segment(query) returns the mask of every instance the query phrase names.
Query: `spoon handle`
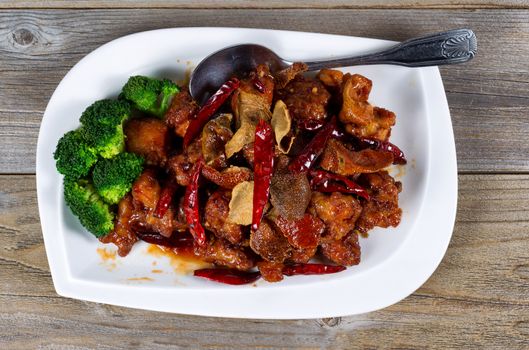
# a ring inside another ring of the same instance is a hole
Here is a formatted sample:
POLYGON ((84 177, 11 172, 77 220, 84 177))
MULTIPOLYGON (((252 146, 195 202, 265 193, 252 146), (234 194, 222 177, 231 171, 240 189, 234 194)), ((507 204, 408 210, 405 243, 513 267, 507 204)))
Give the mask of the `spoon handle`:
POLYGON ((360 56, 325 61, 313 62, 306 62, 310 71, 326 68, 341 67, 357 65, 384 64, 400 65, 410 67, 432 66, 448 64, 463 63, 473 58, 477 51, 477 42, 476 37, 473 31, 469 29, 457 29, 449 31, 408 40, 382 51, 360 56))

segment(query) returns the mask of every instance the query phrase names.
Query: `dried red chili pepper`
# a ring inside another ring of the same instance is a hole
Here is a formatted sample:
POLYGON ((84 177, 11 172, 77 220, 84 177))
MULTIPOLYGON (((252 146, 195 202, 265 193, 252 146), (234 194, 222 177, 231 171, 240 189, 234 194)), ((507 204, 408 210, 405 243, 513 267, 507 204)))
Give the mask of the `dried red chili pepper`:
POLYGON ((268 201, 270 190, 271 177, 273 172, 274 156, 274 140, 271 126, 263 120, 260 120, 255 130, 254 153, 254 184, 253 201, 252 224, 252 229, 257 230, 261 221, 264 209, 268 201))
POLYGON ((163 188, 155 210, 153 215, 158 218, 163 218, 163 217, 167 211, 175 193, 177 189, 177 186, 175 182, 171 181, 167 186, 163 188))
POLYGON ((283 274, 287 276, 302 275, 313 275, 330 274, 340 272, 345 270, 347 268, 344 266, 309 263, 305 264, 297 264, 284 266, 283 270, 283 274))
POLYGON ((328 140, 336 127, 336 120, 333 116, 330 121, 321 128, 318 132, 312 139, 298 156, 289 164, 289 170, 293 173, 299 173, 304 172, 310 169, 313 165, 316 160, 321 154, 325 148, 328 140))
POLYGON ((246 272, 234 269, 227 269, 208 268, 204 269, 194 270, 194 276, 202 277, 217 282, 233 285, 239 285, 251 283, 257 281, 261 276, 261 272, 246 272))
POLYGON ((258 92, 263 93, 265 92, 265 87, 264 85, 259 78, 260 77, 255 76, 252 80, 252 82, 254 86, 258 91, 258 92))
POLYGON ((397 146, 390 142, 386 141, 381 141, 370 138, 363 138, 348 134, 341 130, 335 129, 332 134, 332 137, 349 143, 353 145, 357 149, 363 149, 368 148, 376 150, 380 150, 390 152, 393 154, 394 159, 393 164, 406 164, 407 161, 403 152, 397 146))
POLYGON ((194 165, 192 170, 190 184, 186 187, 186 191, 184 197, 183 208, 187 224, 191 233, 199 245, 205 244, 206 238, 205 231, 200 221, 199 204, 198 192, 199 188, 199 181, 202 168, 204 164, 203 158, 200 158, 194 165))
POLYGON ((318 130, 325 125, 325 120, 315 120, 309 119, 307 120, 301 120, 296 122, 296 126, 300 129, 310 131, 314 131, 318 130))
POLYGON ((362 187, 350 179, 346 177, 341 175, 335 174, 322 170, 311 170, 309 174, 311 176, 310 183, 312 190, 320 192, 337 192, 355 194, 369 201, 369 195, 367 191, 362 187))
POLYGON ((368 148, 390 152, 393 154, 394 159, 393 164, 406 164, 407 161, 403 152, 395 145, 389 142, 385 141, 381 141, 369 138, 358 138, 359 144, 365 148, 368 148))
POLYGON ((337 126, 330 135, 334 138, 345 142, 350 141, 353 136, 347 133, 343 130, 343 128, 337 126))
POLYGON ((184 233, 174 233, 169 237, 165 237, 156 232, 139 230, 135 230, 134 232, 139 239, 148 243, 154 244, 171 248, 189 249, 193 247, 193 243, 194 239, 192 235, 184 233))
POLYGON ((210 97, 197 113, 194 119, 190 123, 185 134, 183 144, 186 148, 191 142, 201 131, 204 126, 210 118, 222 104, 223 104, 233 91, 237 89, 240 85, 240 81, 234 77, 223 84, 215 94, 210 97))

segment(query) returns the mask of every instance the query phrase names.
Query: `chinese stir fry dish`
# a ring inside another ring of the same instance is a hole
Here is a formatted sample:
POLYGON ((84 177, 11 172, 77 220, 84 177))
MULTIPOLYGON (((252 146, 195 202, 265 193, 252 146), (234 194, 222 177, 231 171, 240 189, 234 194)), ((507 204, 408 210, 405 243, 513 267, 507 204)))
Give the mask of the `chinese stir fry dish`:
POLYGON ((393 112, 371 105, 368 101, 373 82, 359 74, 345 74, 337 70, 321 70, 314 79, 303 74, 306 65, 298 63, 274 75, 263 64, 247 76, 230 79, 200 107, 184 87, 179 87, 171 81, 142 76, 131 76, 117 99, 96 101, 81 114, 79 128, 66 133, 59 141, 54 155, 58 172, 64 175, 65 202, 83 226, 102 242, 116 244, 120 256, 126 256, 138 240, 161 246, 178 254, 214 264, 215 268, 195 270, 194 275, 229 284, 252 283, 261 277, 270 282, 282 281, 284 276, 335 273, 360 263, 359 236, 364 236, 375 227, 395 227, 400 223, 402 211, 397 204, 401 186, 385 169, 392 164, 406 164, 404 154, 388 140, 396 118, 393 112))

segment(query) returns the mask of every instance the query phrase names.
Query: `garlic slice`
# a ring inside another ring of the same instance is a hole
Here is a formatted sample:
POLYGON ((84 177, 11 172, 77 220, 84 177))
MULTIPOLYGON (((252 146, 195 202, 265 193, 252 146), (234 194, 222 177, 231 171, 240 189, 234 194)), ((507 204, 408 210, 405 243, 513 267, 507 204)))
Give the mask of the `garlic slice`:
POLYGON ((275 105, 272 116, 271 123, 275 136, 275 138, 278 148, 281 152, 285 154, 289 152, 292 145, 294 141, 295 137, 291 136, 288 136, 291 130, 292 121, 290 114, 286 105, 282 100, 278 100, 275 105))
POLYGON ((239 91, 237 96, 236 105, 234 111, 238 128, 232 138, 225 144, 225 153, 227 158, 229 158, 242 149, 245 145, 254 141, 256 124, 262 119, 269 121, 271 117, 271 113, 262 97, 249 93, 243 91, 239 91))
POLYGON ((228 221, 238 224, 243 225, 250 225, 252 222, 254 181, 245 181, 238 184, 233 188, 232 192, 232 196, 229 205, 229 210, 228 221))

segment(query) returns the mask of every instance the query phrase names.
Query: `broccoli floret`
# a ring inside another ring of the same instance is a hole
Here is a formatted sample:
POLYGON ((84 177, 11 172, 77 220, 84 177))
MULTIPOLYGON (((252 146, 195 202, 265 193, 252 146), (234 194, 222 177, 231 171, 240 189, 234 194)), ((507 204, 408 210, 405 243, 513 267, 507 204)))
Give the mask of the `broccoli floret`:
POLYGON ((97 237, 103 236, 110 232, 114 227, 114 216, 109 207, 101 198, 97 193, 93 185, 86 179, 77 180, 65 177, 64 182, 64 193, 66 203, 71 210, 79 219, 82 225, 89 231, 97 237))
POLYGON ((123 127, 124 121, 130 116, 131 108, 129 104, 125 101, 119 100, 99 100, 94 103, 85 110, 82 114, 80 120, 82 124, 81 132, 85 140, 89 146, 93 147, 98 154, 105 158, 110 158, 125 150, 125 145, 123 127))
POLYGON ((117 204, 130 190, 135 179, 139 176, 143 169, 143 158, 132 153, 121 153, 110 159, 103 159, 96 164, 93 171, 93 180, 95 188, 101 197, 107 202, 111 204, 117 204))
POLYGON ((126 99, 133 103, 135 107, 141 111, 151 114, 160 118, 163 118, 170 105, 172 98, 180 91, 178 85, 167 79, 159 80, 144 76, 132 76, 125 85, 122 90, 121 97, 126 99))
POLYGON ((91 168, 97 162, 97 156, 94 149, 88 146, 84 141, 79 130, 74 130, 66 133, 62 137, 58 142, 54 155, 58 172, 66 176, 77 179, 88 174, 91 168))

